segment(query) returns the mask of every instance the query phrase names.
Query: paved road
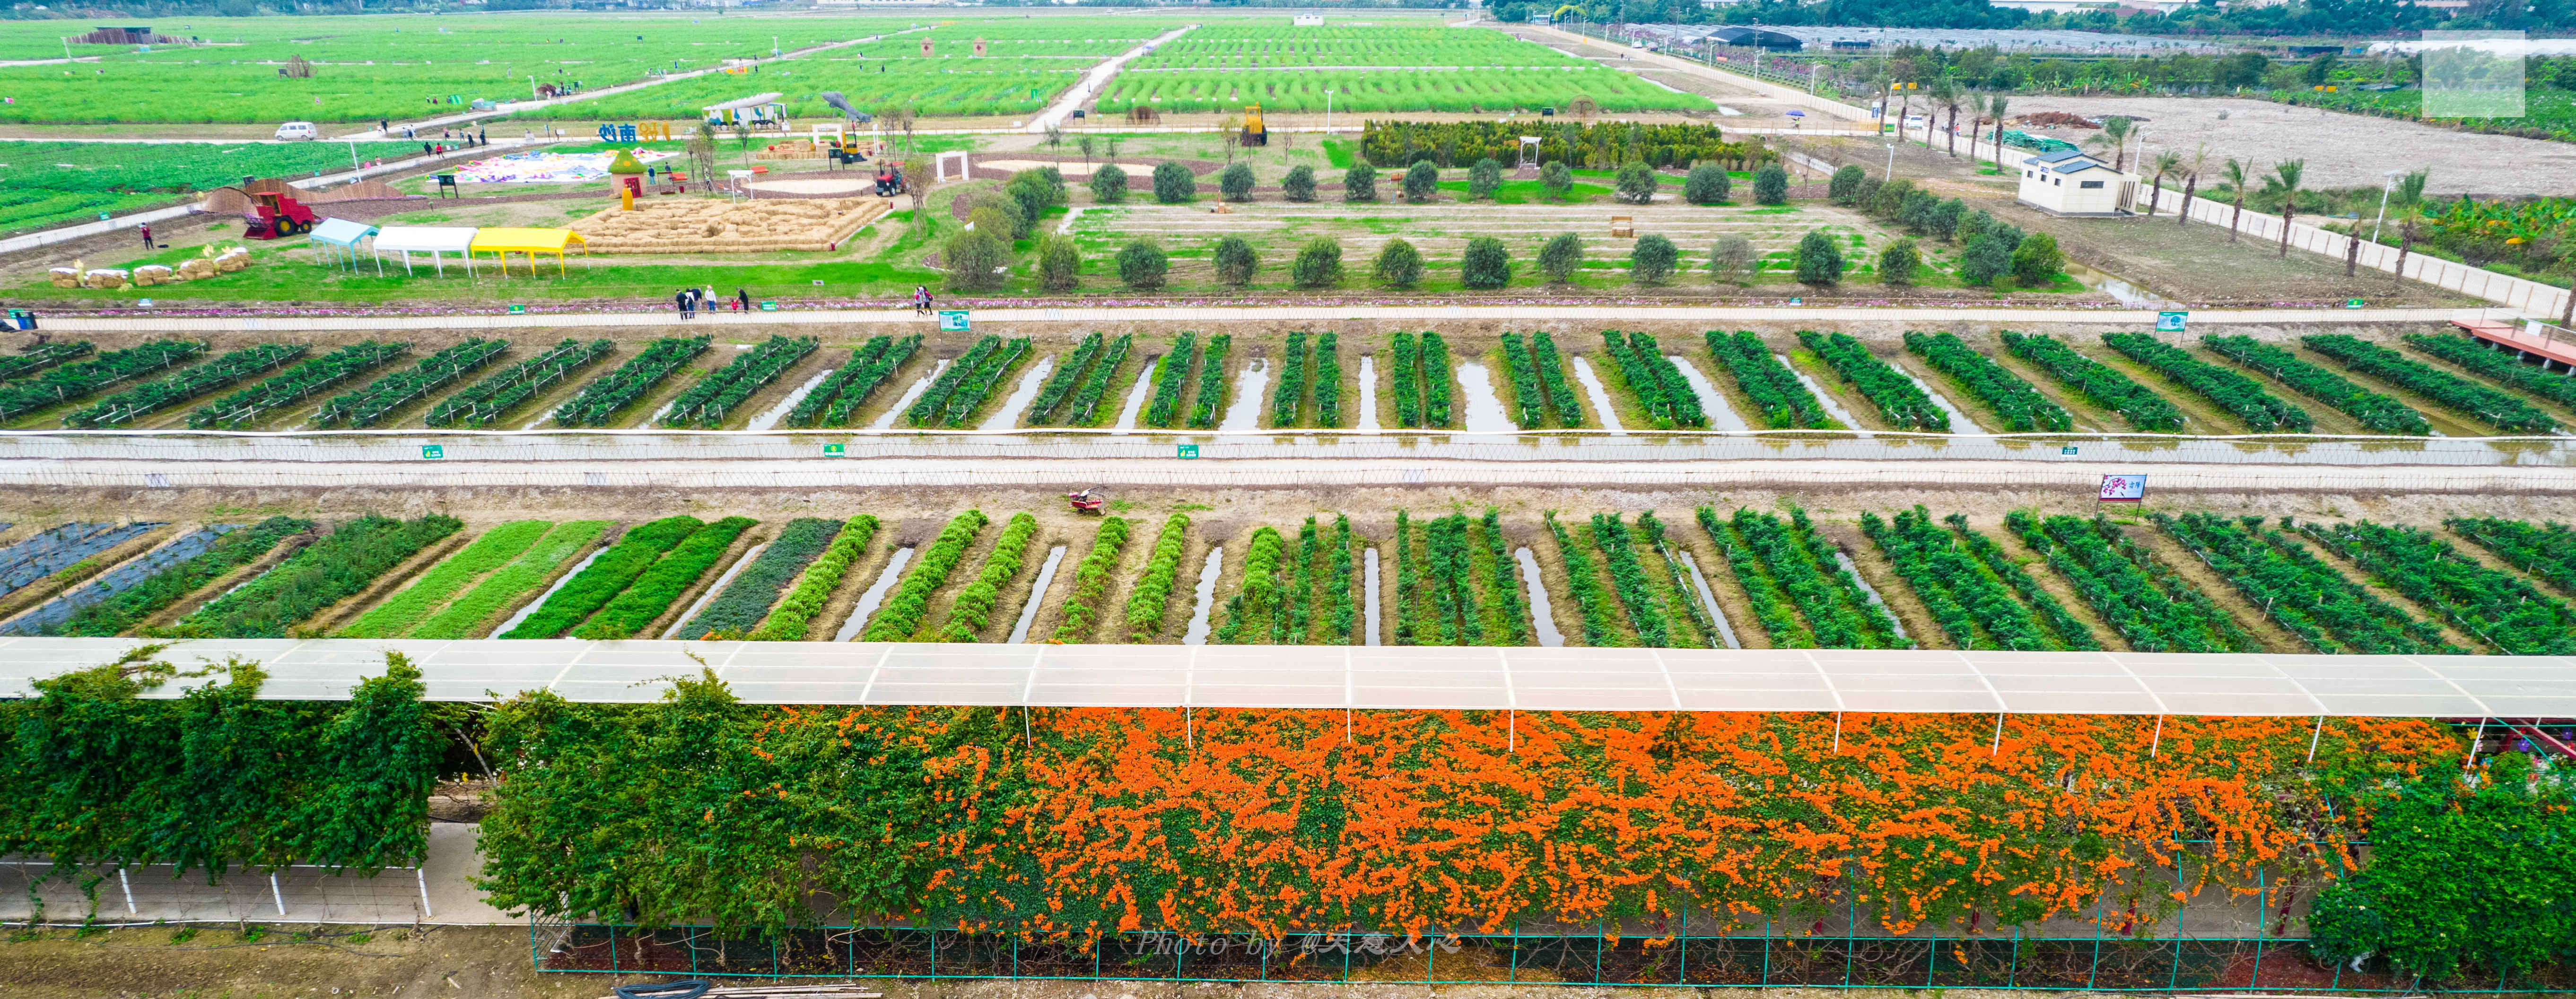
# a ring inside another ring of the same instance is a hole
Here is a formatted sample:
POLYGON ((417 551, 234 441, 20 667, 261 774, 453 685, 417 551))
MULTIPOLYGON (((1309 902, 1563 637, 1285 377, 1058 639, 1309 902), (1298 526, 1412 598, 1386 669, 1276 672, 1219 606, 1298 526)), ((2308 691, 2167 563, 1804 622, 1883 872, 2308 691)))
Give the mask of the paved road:
POLYGON ((1141 44, 1126 52, 1091 68, 1081 81, 1067 91, 1020 131, 1043 134, 1049 127, 1060 125, 1074 111, 1103 91, 1119 71, 1132 61, 1198 27, 1194 24, 1182 26, 1141 44))

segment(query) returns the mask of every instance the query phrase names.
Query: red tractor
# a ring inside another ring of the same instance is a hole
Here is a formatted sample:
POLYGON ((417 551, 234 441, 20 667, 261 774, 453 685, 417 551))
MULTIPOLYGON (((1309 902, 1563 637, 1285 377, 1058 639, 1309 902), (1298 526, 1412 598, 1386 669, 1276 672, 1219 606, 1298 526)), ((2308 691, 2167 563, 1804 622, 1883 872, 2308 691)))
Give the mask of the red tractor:
POLYGON ((254 192, 251 196, 257 201, 254 210, 245 214, 245 238, 268 240, 310 231, 318 220, 311 210, 292 197, 280 192, 254 192))
POLYGON ((902 171, 900 165, 891 160, 880 157, 879 168, 875 178, 875 191, 878 196, 891 198, 896 195, 909 193, 909 184, 902 171))
POLYGON ((1077 513, 1101 514, 1107 500, 1107 489, 1096 486, 1077 492, 1067 494, 1067 498, 1073 511, 1077 513))

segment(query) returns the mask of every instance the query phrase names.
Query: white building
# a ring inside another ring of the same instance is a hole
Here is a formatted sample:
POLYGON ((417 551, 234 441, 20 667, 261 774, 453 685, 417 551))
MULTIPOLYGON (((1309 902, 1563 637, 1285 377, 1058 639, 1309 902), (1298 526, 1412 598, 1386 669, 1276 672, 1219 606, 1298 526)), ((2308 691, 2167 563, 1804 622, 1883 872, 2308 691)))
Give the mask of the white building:
POLYGON ((2083 152, 2072 150, 2059 151, 2028 156, 2020 161, 2021 176, 2018 199, 2021 203, 2062 216, 2116 216, 2128 214, 2134 195, 2136 179, 2083 152))

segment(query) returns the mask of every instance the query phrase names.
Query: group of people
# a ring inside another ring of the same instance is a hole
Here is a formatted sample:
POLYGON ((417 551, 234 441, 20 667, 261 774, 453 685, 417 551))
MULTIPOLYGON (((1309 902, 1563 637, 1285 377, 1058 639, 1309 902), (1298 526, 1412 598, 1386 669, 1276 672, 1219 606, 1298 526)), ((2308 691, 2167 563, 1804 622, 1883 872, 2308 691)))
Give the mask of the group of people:
MULTIPOLYGON (((691 319, 699 311, 715 312, 719 307, 711 303, 718 299, 712 287, 702 288, 693 287, 680 290, 675 296, 675 305, 682 319, 691 319)), ((746 289, 739 288, 729 303, 734 311, 752 311, 752 301, 746 289)))

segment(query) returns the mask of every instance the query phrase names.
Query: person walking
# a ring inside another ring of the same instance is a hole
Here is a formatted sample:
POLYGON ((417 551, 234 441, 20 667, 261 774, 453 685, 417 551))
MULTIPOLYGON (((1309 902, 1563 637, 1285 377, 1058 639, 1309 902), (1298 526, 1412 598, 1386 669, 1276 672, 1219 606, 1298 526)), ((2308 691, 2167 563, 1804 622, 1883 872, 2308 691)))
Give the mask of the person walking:
POLYGON ((138 228, 141 236, 143 247, 147 249, 154 249, 154 242, 149 223, 138 223, 138 228))
POLYGON ((675 304, 681 318, 685 320, 693 318, 692 309, 691 290, 685 289, 675 294, 675 304))

